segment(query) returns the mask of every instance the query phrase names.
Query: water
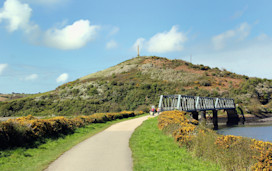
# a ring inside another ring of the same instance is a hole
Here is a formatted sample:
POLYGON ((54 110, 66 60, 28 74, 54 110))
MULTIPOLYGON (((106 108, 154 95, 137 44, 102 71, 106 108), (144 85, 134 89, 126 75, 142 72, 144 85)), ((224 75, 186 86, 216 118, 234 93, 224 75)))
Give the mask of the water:
POLYGON ((271 141, 272 143, 272 126, 236 126, 238 127, 233 127, 223 128, 219 130, 218 131, 219 134, 228 135, 233 135, 247 137, 256 139, 266 141, 271 141))

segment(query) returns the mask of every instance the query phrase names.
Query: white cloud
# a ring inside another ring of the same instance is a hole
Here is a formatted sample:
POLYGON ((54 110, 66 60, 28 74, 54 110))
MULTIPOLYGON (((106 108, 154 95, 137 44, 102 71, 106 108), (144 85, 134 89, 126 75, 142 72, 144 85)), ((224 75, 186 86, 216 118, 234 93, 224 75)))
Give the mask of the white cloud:
POLYGON ((244 40, 247 36, 248 38, 248 36, 250 32, 251 27, 250 26, 249 24, 245 22, 246 23, 242 23, 239 28, 238 28, 236 32, 237 32, 238 40, 244 40))
POLYGON ((69 77, 70 76, 66 73, 64 73, 60 75, 56 80, 57 83, 63 83, 67 81, 69 77))
MULTIPOLYGON (((38 25, 30 21, 32 10, 27 3, 22 3, 18 0, 6 0, 2 9, 0 9, 0 22, 6 22, 8 32, 13 32, 18 30, 22 30, 25 35, 30 42, 34 44, 43 45, 59 49, 66 50, 77 49, 82 47, 95 38, 99 26, 95 25, 90 25, 89 20, 80 20, 76 21, 71 25, 66 26, 60 29, 54 28, 49 29, 45 32, 41 31, 38 25)), ((39 0, 35 3, 56 3, 62 1, 67 1, 65 0, 39 0)), ((118 31, 115 27, 115 32, 119 32, 118 31)), ((33 0, 31 0, 24 0, 29 2, 33 0)))
POLYGON ((111 36, 112 36, 118 33, 120 29, 118 28, 120 27, 113 27, 109 34, 111 36))
POLYGON ((107 49, 113 49, 117 47, 118 45, 116 41, 112 40, 108 42, 107 41, 106 48, 107 49))
POLYGON ((244 74, 250 76, 266 78, 272 79, 272 71, 271 67, 272 59, 272 41, 268 42, 260 42, 252 41, 251 43, 243 46, 237 47, 233 47, 230 49, 222 51, 218 51, 212 52, 202 53, 194 56, 195 61, 200 64, 208 65, 214 67, 223 67, 227 69, 240 74, 244 74))
POLYGON ((144 38, 138 38, 134 44, 133 47, 133 48, 136 52, 138 48, 138 45, 141 50, 144 46, 145 40, 144 38))
POLYGON ((250 32, 250 28, 249 24, 245 22, 246 23, 243 23, 237 28, 233 30, 229 30, 225 32, 220 34, 213 37, 212 40, 213 45, 216 50, 220 50, 224 48, 228 43, 233 43, 233 41, 241 41, 245 39, 249 34, 250 32))
POLYGON ((166 32, 158 33, 156 34, 147 41, 143 38, 141 38, 137 39, 133 46, 134 50, 138 45, 142 47, 148 51, 149 52, 162 53, 178 51, 182 51, 183 49, 183 45, 187 40, 187 38, 185 34, 181 32, 178 32, 178 30, 177 26, 173 26, 170 31, 166 32))
POLYGON ((95 25, 90 25, 90 24, 89 20, 79 20, 70 25, 69 25, 61 29, 57 29, 57 28, 46 31, 44 39, 47 46, 55 48, 64 50, 68 50, 77 49, 83 47, 88 42, 94 39, 96 35, 99 28, 99 26, 95 25))
POLYGON ((29 6, 28 4, 22 3, 18 0, 6 0, 4 4, 3 8, 0 9, 0 24, 2 21, 6 23, 6 27, 9 32, 13 32, 21 29, 27 38, 27 39, 33 42, 36 42, 37 37, 39 37, 40 31, 39 26, 34 23, 30 21, 32 10, 29 6))
POLYGON ((38 78, 38 75, 36 74, 32 74, 25 77, 26 82, 27 81, 32 80, 34 80, 38 78))
POLYGON ((4 70, 8 67, 8 64, 0 64, 0 76, 2 74, 4 70))
POLYGON ((261 34, 255 38, 259 41, 264 41, 269 39, 268 35, 263 33, 261 34))
POLYGON ((184 33, 178 32, 178 28, 175 26, 173 26, 169 32, 167 32, 159 33, 153 36, 147 43, 147 50, 150 52, 157 52, 162 53, 166 52, 179 51, 183 50, 183 44, 187 39, 184 33))
POLYGON ((31 16, 32 9, 30 8, 28 4, 24 4, 17 0, 6 0, 3 7, 0 11, 0 23, 2 20, 6 20, 8 24, 7 23, 7 27, 8 31, 12 32, 17 30, 19 29, 28 30, 32 27, 34 27, 30 24, 29 20, 31 16))
POLYGON ((247 10, 248 9, 248 5, 247 5, 241 10, 236 11, 232 17, 230 18, 235 19, 240 18, 247 10))

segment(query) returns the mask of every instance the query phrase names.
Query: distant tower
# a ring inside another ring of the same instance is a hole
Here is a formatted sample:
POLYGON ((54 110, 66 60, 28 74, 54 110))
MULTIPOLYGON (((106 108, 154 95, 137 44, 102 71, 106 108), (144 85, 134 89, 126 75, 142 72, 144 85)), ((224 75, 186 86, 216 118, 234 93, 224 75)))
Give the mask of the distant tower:
POLYGON ((137 47, 138 53, 138 58, 140 56, 139 49, 139 44, 137 47))

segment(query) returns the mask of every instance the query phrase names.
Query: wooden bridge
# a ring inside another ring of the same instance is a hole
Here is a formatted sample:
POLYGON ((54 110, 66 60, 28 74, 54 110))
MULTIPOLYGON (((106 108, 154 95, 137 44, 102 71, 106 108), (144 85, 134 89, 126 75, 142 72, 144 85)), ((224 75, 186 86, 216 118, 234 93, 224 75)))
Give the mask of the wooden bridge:
POLYGON ((234 99, 226 98, 218 98, 202 97, 196 96, 176 95, 161 95, 160 98, 159 105, 158 107, 160 111, 181 110, 181 111, 192 112, 192 117, 197 120, 198 120, 198 113, 201 112, 201 120, 206 120, 206 111, 210 109, 213 113, 213 119, 214 129, 218 129, 218 120, 217 111, 219 110, 223 110, 227 111, 228 118, 227 125, 233 125, 238 124, 239 120, 239 117, 236 111, 236 106, 234 102, 234 99))

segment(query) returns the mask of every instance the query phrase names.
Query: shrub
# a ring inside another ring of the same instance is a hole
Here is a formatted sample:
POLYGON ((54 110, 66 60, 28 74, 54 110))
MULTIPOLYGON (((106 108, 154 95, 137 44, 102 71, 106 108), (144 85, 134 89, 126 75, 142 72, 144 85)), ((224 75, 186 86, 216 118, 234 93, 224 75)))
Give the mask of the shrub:
POLYGON ((133 114, 135 114, 135 116, 141 115, 145 113, 144 111, 137 111, 133 114))
POLYGON ((272 143, 268 142, 258 141, 254 139, 251 139, 238 136, 228 135, 220 135, 210 129, 206 128, 201 125, 196 127, 191 120, 187 118, 188 114, 184 112, 174 111, 168 111, 166 112, 162 112, 159 117, 158 124, 159 129, 163 130, 166 134, 172 134, 176 141, 181 145, 185 145, 192 153, 195 156, 207 159, 208 160, 214 161, 220 165, 224 170, 272 170, 272 143))
POLYGON ((172 132, 172 134, 177 142, 186 143, 184 144, 189 144, 192 139, 192 138, 194 135, 194 131, 196 127, 195 125, 191 124, 192 123, 197 123, 197 121, 193 119, 189 120, 188 118, 187 120, 186 114, 185 112, 175 111, 171 111, 169 112, 162 112, 159 116, 159 120, 158 125, 159 129, 164 130, 169 130, 167 131, 168 133, 172 132))
POLYGON ((210 80, 202 80, 200 83, 200 85, 205 86, 211 86, 211 84, 212 84, 210 80))
POLYGON ((89 95, 92 96, 98 94, 97 88, 95 87, 91 88, 90 88, 88 92, 89 95))
POLYGON ((252 149, 256 150, 257 151, 259 155, 253 157, 257 159, 257 163, 256 163, 252 166, 252 170, 271 170, 272 168, 272 143, 268 142, 259 141, 254 139, 251 141, 253 142, 252 149))
POLYGON ((30 115, 25 117, 21 117, 16 119, 9 119, 8 121, 0 122, 0 148, 3 149, 11 147, 26 146, 33 144, 35 141, 40 140, 47 137, 57 137, 63 134, 73 133, 75 129, 82 127, 89 124, 96 123, 102 123, 113 120, 131 117, 143 114, 143 112, 139 112, 135 113, 131 111, 123 111, 118 113, 97 113, 92 115, 86 116, 78 116, 73 118, 57 117, 46 119, 38 119, 30 115))

